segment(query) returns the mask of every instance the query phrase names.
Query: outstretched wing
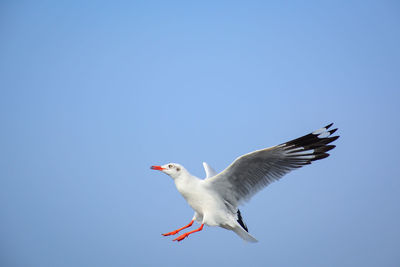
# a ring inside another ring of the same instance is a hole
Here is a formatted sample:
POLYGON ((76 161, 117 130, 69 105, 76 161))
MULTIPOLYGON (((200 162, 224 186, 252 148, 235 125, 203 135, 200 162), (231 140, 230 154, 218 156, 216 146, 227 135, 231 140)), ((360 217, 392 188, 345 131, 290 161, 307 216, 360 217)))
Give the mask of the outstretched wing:
POLYGON ((314 161, 322 159, 330 156, 327 152, 335 147, 335 145, 327 145, 336 140, 339 136, 330 137, 337 129, 328 130, 334 123, 304 136, 282 144, 268 148, 252 152, 239 157, 223 171, 217 175, 206 180, 209 186, 215 190, 227 201, 236 207, 240 203, 249 199, 256 193, 273 182, 280 179, 284 175, 293 170, 309 164, 314 161))
POLYGON ((205 170, 206 174, 206 179, 212 177, 216 175, 217 173, 214 169, 205 162, 203 162, 203 166, 205 170))

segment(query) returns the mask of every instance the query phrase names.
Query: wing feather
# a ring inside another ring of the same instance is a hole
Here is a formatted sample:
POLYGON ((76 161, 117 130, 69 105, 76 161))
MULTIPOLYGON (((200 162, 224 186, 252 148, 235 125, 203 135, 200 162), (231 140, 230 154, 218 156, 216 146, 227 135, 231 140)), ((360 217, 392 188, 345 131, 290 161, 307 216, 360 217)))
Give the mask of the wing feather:
POLYGON ((203 166, 205 170, 206 174, 206 178, 209 178, 215 176, 217 174, 215 170, 205 162, 203 162, 203 166))
POLYGON ((248 200, 256 193, 273 182, 280 179, 284 175, 293 170, 312 163, 314 161, 322 159, 330 156, 327 152, 335 148, 335 145, 328 145, 340 137, 338 136, 330 137, 338 129, 327 130, 334 124, 330 124, 322 128, 311 133, 301 137, 276 146, 252 152, 239 157, 222 172, 206 180, 210 187, 217 191, 224 199, 233 205, 236 206, 244 201, 248 200))

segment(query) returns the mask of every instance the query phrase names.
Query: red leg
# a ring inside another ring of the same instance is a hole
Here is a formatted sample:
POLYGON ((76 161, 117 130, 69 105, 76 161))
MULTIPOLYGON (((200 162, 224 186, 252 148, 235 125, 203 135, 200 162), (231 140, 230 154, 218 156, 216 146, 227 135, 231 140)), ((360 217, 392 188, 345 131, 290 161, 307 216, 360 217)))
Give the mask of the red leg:
POLYGON ((173 240, 174 241, 181 241, 185 238, 191 234, 195 232, 201 231, 203 229, 203 225, 205 224, 201 224, 201 226, 199 228, 194 230, 181 235, 173 240))
POLYGON ((174 231, 167 233, 161 235, 165 236, 174 235, 181 231, 182 230, 187 228, 191 226, 192 226, 192 225, 194 221, 193 219, 189 224, 185 226, 174 231))

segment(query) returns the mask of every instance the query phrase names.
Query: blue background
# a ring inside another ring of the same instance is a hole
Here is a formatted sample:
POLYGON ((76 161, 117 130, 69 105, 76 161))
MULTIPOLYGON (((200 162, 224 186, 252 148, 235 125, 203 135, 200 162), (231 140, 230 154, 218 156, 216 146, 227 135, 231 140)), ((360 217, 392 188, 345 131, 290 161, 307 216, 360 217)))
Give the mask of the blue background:
POLYGON ((123 1, 100 2, 79 1, 1 1, 0 9, 0 266, 349 266, 400 266, 400 169, 399 165, 400 33, 400 6, 398 1, 123 1), (245 243, 233 233, 220 228, 207 227, 179 244, 159 234, 181 227, 191 220, 193 212, 178 193, 169 177, 149 169, 150 165, 177 162, 199 177, 205 177, 201 162, 206 161, 219 172, 241 154, 281 143, 308 133, 333 121, 341 136, 329 158, 291 173, 262 191, 241 209, 249 230, 260 242, 256 244, 245 243))

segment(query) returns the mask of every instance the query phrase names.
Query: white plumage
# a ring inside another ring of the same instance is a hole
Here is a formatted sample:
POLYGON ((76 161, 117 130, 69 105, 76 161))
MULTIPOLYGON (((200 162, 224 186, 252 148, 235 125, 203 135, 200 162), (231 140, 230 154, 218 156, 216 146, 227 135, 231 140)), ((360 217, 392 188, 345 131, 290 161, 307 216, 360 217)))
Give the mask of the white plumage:
POLYGON ((250 242, 257 242, 256 238, 250 235, 238 209, 239 205, 248 200, 256 193, 274 181, 278 180, 287 173, 295 169, 309 164, 313 161, 325 158, 329 156, 327 152, 336 146, 328 145, 340 136, 330 136, 338 129, 328 130, 333 124, 329 125, 304 136, 282 144, 268 148, 255 151, 239 157, 223 171, 218 174, 204 161, 203 165, 206 173, 206 179, 200 179, 192 175, 182 166, 176 163, 171 163, 160 166, 152 166, 151 168, 165 173, 173 179, 178 190, 195 212, 192 221, 187 225, 179 229, 162 235, 173 235, 186 228, 192 226, 194 219, 201 224, 200 228, 179 236, 173 241, 180 241, 191 234, 202 230, 204 224, 211 226, 219 226, 233 231, 243 239, 250 242))

